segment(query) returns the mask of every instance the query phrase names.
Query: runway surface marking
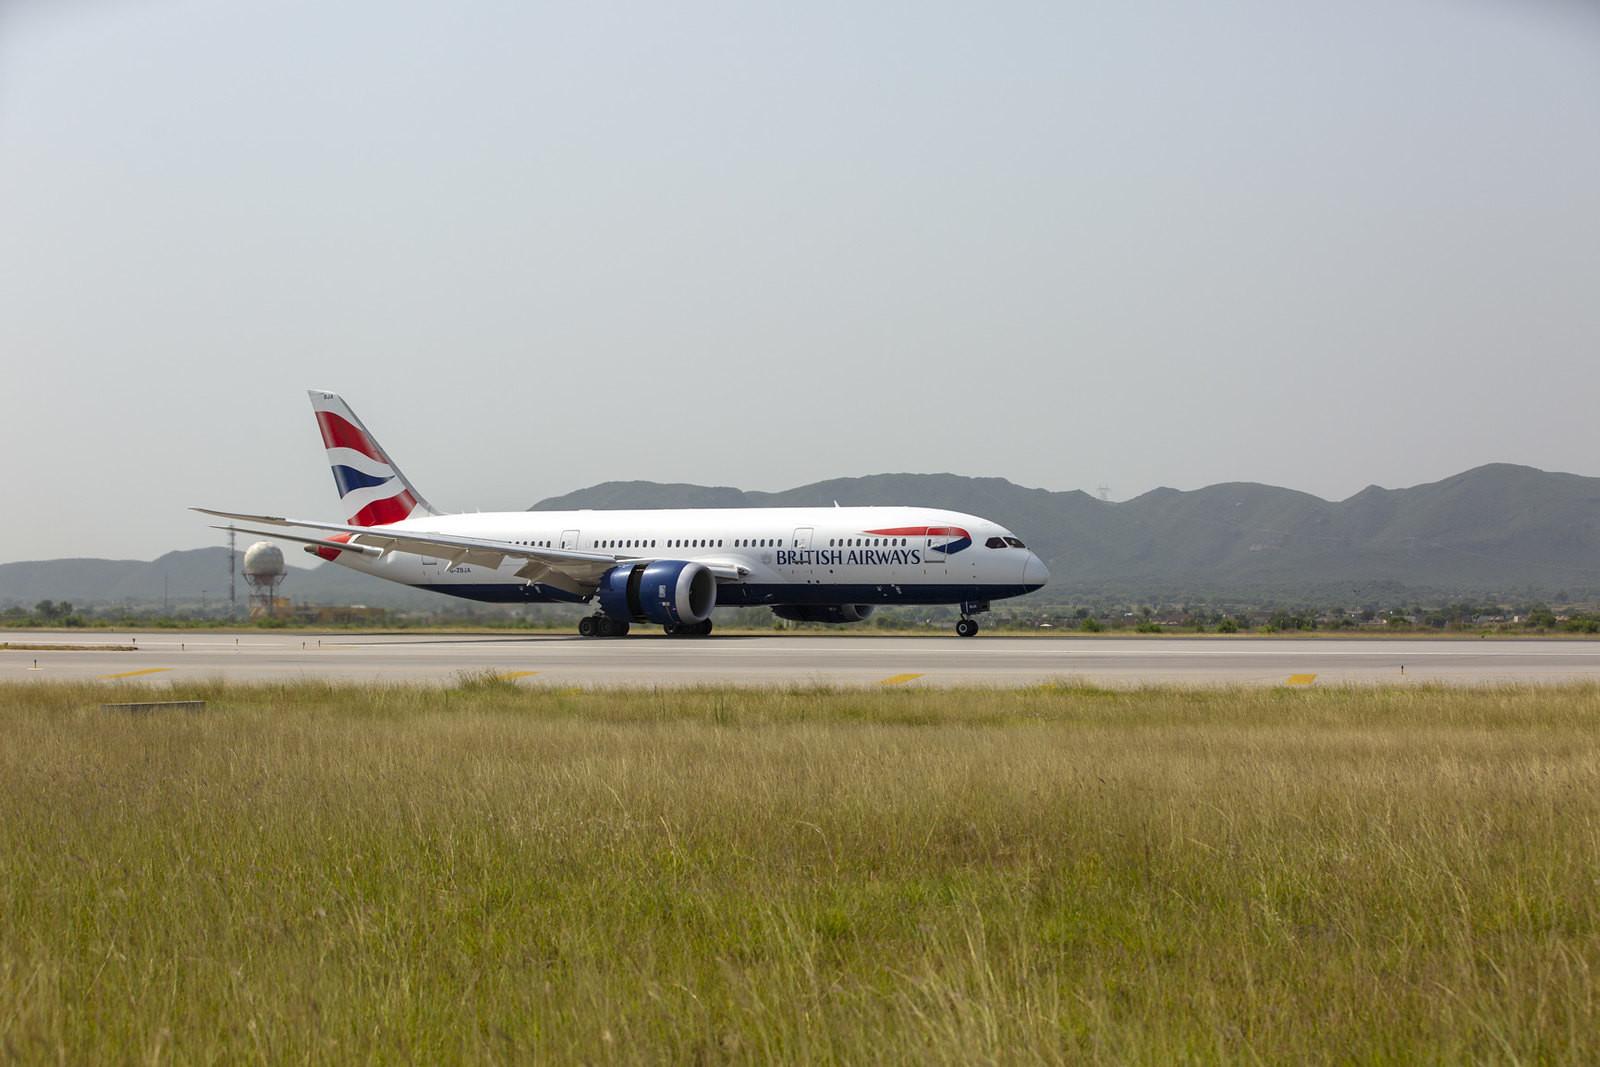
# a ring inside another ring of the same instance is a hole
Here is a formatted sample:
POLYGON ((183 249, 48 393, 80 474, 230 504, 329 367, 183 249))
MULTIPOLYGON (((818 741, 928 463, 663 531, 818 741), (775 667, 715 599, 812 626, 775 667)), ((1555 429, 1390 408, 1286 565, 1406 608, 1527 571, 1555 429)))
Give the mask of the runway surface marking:
MULTIPOLYGON (((691 643, 664 638, 597 642, 564 635, 509 635, 183 634, 178 642, 156 633, 112 633, 104 639, 137 646, 146 669, 130 671, 128 654, 94 646, 59 652, 0 648, 0 670, 39 671, 57 677, 135 681, 161 686, 192 680, 322 680, 354 683, 456 685, 487 677, 515 679, 528 686, 836 685, 929 687, 1058 684, 1076 686, 1200 685, 1539 684, 1600 683, 1600 641, 1571 638, 1480 640, 1305 638, 1043 638, 992 636, 965 643, 954 637, 792 636, 736 635, 691 643)), ((10 633, 9 639, 53 644, 60 634, 10 633)))

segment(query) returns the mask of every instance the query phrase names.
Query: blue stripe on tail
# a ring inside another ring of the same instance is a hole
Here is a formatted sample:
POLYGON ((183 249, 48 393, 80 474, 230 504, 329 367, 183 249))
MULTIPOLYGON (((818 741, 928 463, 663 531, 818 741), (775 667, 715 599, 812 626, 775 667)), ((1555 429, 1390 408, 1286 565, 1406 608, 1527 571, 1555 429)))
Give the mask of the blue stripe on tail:
POLYGON ((391 480, 394 475, 370 475, 348 466, 340 465, 333 465, 332 470, 341 498, 356 490, 381 485, 391 480))

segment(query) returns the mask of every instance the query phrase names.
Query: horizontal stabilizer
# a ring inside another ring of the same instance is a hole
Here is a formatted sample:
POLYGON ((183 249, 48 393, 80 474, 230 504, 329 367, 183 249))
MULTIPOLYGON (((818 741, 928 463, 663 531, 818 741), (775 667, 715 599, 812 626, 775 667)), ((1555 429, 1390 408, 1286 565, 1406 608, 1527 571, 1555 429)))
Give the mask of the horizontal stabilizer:
POLYGON ((231 526, 214 526, 211 528, 283 540, 341 551, 352 551, 370 558, 378 558, 384 554, 382 549, 352 542, 343 542, 326 539, 301 536, 286 533, 252 530, 231 526))

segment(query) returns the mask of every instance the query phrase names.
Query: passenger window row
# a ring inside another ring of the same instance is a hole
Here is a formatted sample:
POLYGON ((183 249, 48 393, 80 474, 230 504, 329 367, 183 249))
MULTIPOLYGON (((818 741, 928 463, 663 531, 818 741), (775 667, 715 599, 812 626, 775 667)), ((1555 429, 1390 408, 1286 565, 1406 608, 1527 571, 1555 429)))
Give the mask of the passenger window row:
MULTIPOLYGON (((829 547, 906 547, 910 539, 902 537, 894 538, 879 537, 875 538, 829 538, 829 547)), ((598 539, 593 544, 594 549, 655 549, 658 543, 656 539, 598 539)), ((723 548, 723 538, 667 539, 664 548, 723 548)), ((745 538, 735 540, 733 547, 746 548, 784 547, 784 538, 745 538)), ((986 543, 987 548, 1026 547, 1016 537, 989 537, 986 543)), ((548 540, 521 540, 514 543, 530 547, 551 548, 554 542, 548 540)))

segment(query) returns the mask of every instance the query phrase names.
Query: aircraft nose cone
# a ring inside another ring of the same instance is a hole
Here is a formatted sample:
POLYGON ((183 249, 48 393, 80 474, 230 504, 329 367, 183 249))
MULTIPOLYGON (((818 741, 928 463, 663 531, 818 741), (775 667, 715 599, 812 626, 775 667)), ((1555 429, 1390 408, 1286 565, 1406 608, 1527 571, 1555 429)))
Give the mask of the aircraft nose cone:
POLYGON ((1023 569, 1023 584, 1031 589, 1036 589, 1044 586, 1049 581, 1049 570, 1036 554, 1029 553, 1028 557, 1023 569))

